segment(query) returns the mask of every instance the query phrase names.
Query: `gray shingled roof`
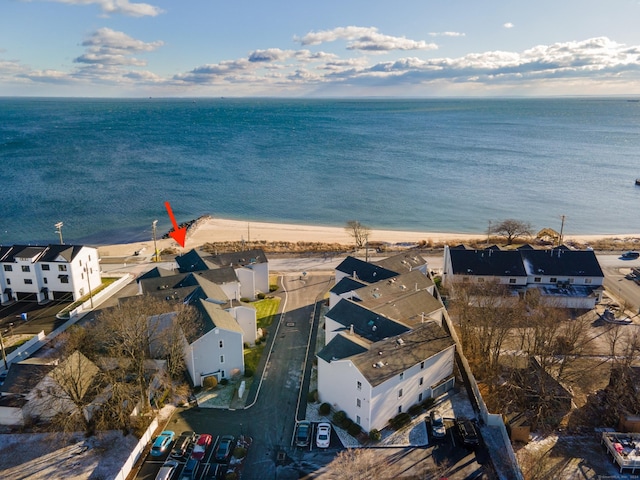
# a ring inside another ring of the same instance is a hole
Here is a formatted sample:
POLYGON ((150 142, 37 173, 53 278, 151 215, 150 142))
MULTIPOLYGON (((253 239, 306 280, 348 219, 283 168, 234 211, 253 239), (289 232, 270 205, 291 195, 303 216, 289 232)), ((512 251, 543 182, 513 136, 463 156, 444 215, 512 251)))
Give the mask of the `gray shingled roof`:
POLYGON ((433 320, 411 331, 388 339, 372 345, 368 351, 349 358, 372 386, 376 386, 454 345, 453 339, 433 320))
POLYGON ((318 357, 328 362, 353 356, 367 351, 367 348, 351 340, 348 335, 336 335, 329 343, 318 352, 318 357))
POLYGON ((428 277, 418 270, 414 270, 410 272, 390 278, 386 280, 377 282, 373 284, 360 287, 354 291, 363 301, 372 306, 385 303, 397 298, 402 297, 413 291, 423 291, 434 286, 433 281, 428 277))
POLYGON ((263 249, 252 249, 239 252, 225 253, 207 257, 207 261, 219 266, 230 266, 234 267, 249 266, 258 263, 267 263, 268 261, 263 249))
POLYGON ((409 330, 407 326, 401 324, 378 313, 363 307, 349 300, 341 299, 332 309, 327 312, 325 316, 339 323, 348 329, 353 325, 354 333, 372 342, 376 342, 392 336, 404 333, 409 330))
POLYGON ((372 263, 381 267, 400 274, 408 272, 418 268, 423 267, 427 264, 426 260, 420 255, 416 253, 403 252, 384 259, 373 262, 372 263))
POLYGON ((369 283, 374 283, 398 275, 398 273, 376 265, 364 261, 348 255, 335 269, 352 277, 355 273, 357 279, 369 283))
POLYGON ((384 303, 376 303, 364 301, 360 304, 381 315, 398 321, 412 328, 417 326, 425 321, 429 320, 428 316, 434 312, 444 309, 443 304, 426 291, 411 291, 401 297, 396 298, 384 303))
POLYGON ((0 388, 0 393, 5 394, 19 394, 26 395, 50 372, 57 367, 55 365, 27 364, 16 363, 10 365, 4 384, 0 388))

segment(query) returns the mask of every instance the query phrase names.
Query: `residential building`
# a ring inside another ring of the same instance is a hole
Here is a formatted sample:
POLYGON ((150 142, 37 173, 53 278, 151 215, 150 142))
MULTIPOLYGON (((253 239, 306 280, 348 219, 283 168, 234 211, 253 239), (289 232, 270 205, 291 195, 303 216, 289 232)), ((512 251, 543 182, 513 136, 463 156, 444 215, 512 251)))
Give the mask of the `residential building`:
POLYGON ((33 246, 16 245, 0 248, 0 304, 21 300, 34 300, 41 303, 51 300, 60 300, 75 301, 101 285, 100 267, 97 249, 80 245, 63 245, 33 246))
POLYGON ((446 247, 444 252, 443 285, 448 287, 454 282, 480 283, 493 281, 510 286, 515 296, 535 287, 544 301, 568 308, 591 309, 602 300, 604 275, 593 250, 572 250, 565 246, 549 249, 535 249, 531 247, 523 247, 516 250, 502 250, 497 247, 477 250, 460 246, 451 248, 446 247))

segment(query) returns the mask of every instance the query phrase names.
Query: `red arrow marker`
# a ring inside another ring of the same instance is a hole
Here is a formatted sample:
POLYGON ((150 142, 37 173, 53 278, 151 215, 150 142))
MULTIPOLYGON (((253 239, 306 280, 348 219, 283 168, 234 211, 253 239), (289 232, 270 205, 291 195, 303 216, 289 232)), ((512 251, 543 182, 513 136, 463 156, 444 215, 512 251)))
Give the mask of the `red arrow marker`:
POLYGON ((184 248, 187 228, 185 227, 179 228, 171 208, 168 200, 164 203, 173 226, 174 231, 169 232, 169 234, 180 246, 184 248))

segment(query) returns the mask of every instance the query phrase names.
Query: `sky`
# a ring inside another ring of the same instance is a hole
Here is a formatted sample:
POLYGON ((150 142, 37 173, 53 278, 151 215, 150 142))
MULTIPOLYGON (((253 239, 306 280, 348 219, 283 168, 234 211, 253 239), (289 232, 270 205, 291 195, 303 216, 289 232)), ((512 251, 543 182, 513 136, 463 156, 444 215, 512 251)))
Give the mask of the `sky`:
POLYGON ((640 0, 321 0, 147 0, 0 0, 0 96, 123 97, 255 97, 374 97, 640 95, 640 0))

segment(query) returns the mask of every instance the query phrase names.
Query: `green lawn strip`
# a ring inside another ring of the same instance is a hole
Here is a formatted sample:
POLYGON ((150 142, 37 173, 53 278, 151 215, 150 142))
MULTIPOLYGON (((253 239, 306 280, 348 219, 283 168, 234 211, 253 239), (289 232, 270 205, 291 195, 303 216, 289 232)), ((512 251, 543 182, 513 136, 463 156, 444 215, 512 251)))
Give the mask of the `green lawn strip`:
MULTIPOLYGON (((251 303, 256 308, 257 324, 258 328, 265 329, 272 325, 273 322, 277 315, 280 302, 280 298, 276 297, 272 298, 267 298, 251 303)), ((265 342, 261 342, 253 347, 244 349, 245 368, 249 368, 254 372, 258 371, 256 370, 265 346, 265 342)))
POLYGON ((94 296, 101 291, 119 279, 118 277, 103 277, 101 285, 92 290, 90 294, 88 293, 59 312, 59 315, 68 315, 70 311, 76 308, 80 305, 89 300, 90 300, 91 296, 94 296))

